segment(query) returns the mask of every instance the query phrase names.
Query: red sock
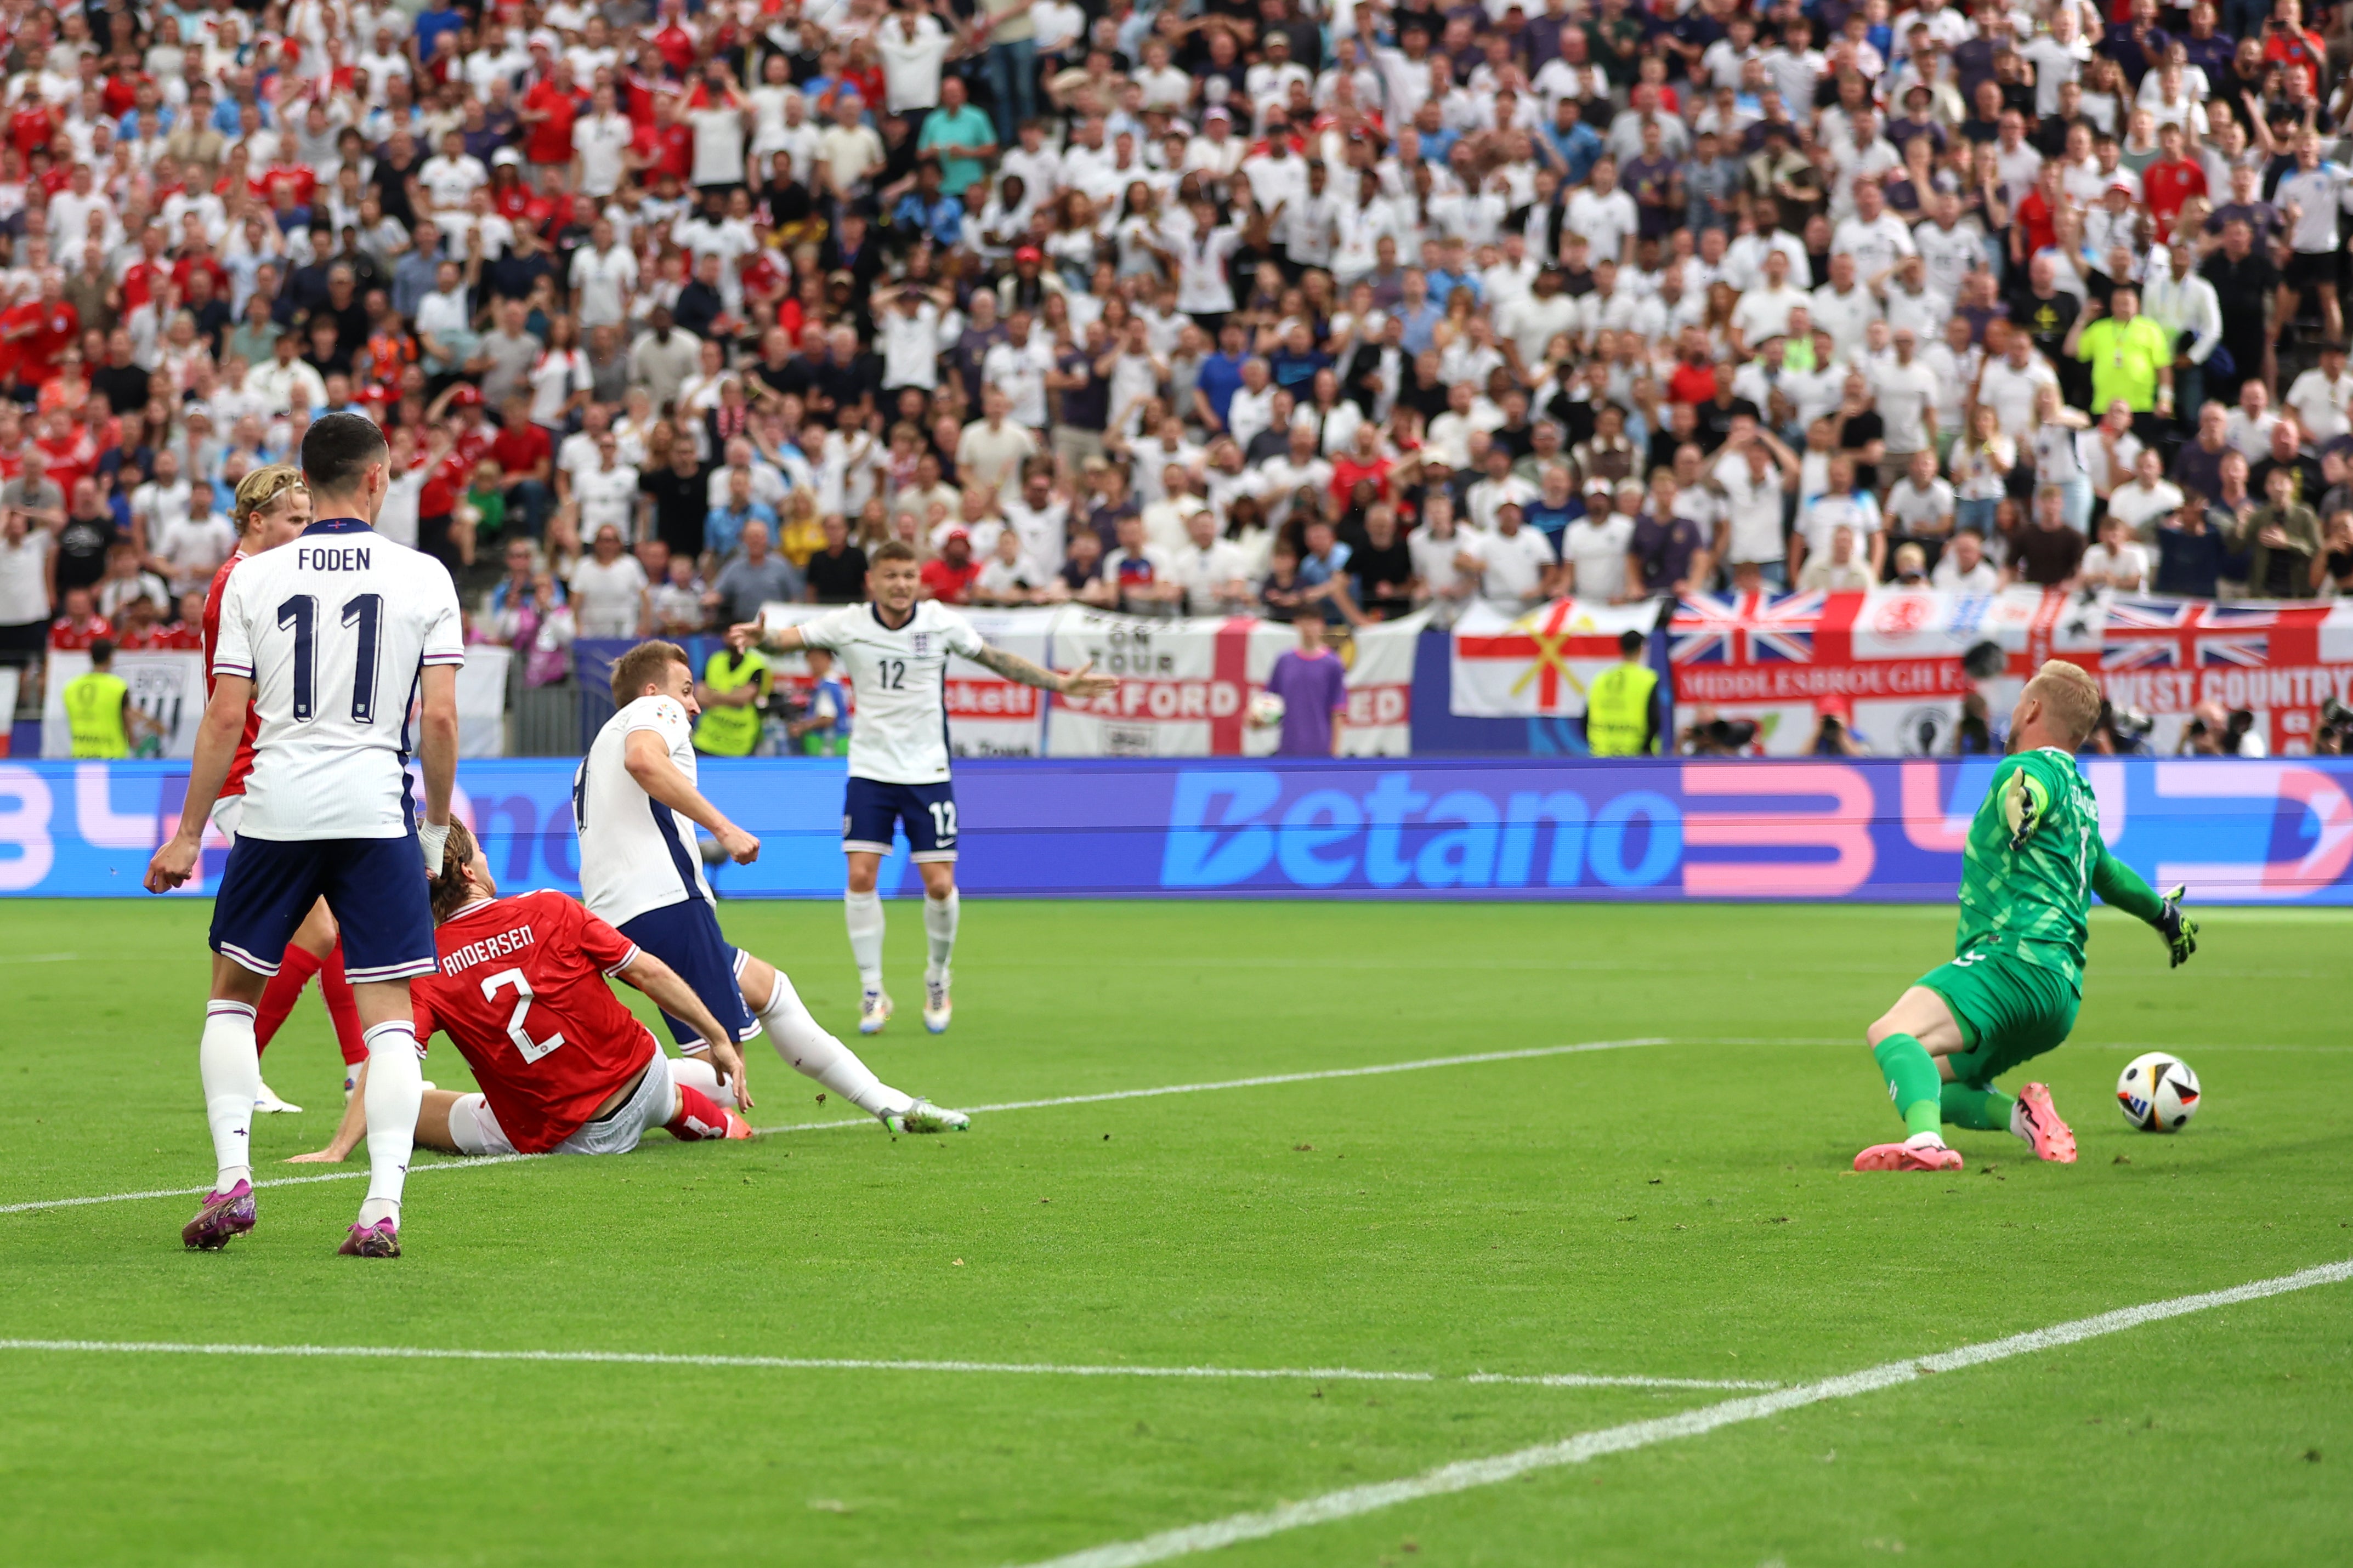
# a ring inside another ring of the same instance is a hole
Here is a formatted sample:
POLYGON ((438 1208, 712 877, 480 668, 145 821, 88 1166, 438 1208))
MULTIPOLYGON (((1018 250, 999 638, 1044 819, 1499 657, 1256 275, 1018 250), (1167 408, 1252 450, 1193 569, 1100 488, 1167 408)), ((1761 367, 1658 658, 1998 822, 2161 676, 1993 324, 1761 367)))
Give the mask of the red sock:
POLYGON ((681 1100, 680 1112, 665 1128, 675 1139, 687 1142, 724 1139, 727 1135, 728 1117, 723 1110, 696 1089, 681 1084, 676 1086, 681 1100))
POLYGON ((257 1052, 265 1048, 285 1021, 311 975, 321 969, 321 960, 298 946, 290 944, 285 950, 279 973, 269 980, 258 1008, 255 1026, 257 1052))
POLYGON ((368 1053, 352 985, 346 976, 343 952, 339 940, 330 952, 320 972, 322 996, 334 1029, 342 1057, 347 1067, 354 1067, 367 1059, 368 1053))

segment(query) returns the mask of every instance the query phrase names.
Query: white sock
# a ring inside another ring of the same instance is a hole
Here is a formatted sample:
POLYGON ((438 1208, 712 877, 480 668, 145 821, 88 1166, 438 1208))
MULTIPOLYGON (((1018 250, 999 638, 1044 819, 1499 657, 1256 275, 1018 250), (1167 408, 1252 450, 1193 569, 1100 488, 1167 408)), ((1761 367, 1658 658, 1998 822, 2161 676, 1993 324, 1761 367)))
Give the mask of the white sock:
POLYGON ((396 1019, 367 1029, 363 1037, 369 1049, 367 1079, 364 1096, 370 1173, 368 1192, 360 1212, 359 1223, 369 1226, 386 1217, 398 1221, 405 1181, 412 1154, 415 1129, 423 1097, 421 1065, 412 1024, 396 1019))
POLYGON ((789 1066, 867 1112, 879 1115, 906 1109, 914 1098, 884 1084, 855 1053, 815 1021, 783 972, 776 971, 775 991, 759 1016, 780 1058, 789 1066))
POLYGON ((944 899, 934 899, 927 895, 924 900, 923 921, 928 945, 927 979, 945 984, 955 941, 961 898, 956 889, 951 888, 944 899))
POLYGON ((669 1068, 673 1084, 684 1088, 691 1088, 723 1106, 733 1107, 734 1100, 732 1087, 704 1054, 691 1054, 670 1059, 669 1068))
POLYGON ((200 1046, 200 1077, 218 1166, 215 1192, 229 1192, 238 1181, 250 1179, 250 1127, 261 1081, 255 1032, 256 1009, 253 1005, 224 999, 209 1002, 200 1046))
POLYGON ((845 916, 854 962, 858 969, 862 990, 871 992, 881 989, 883 940, 885 930, 885 916, 881 895, 874 891, 845 893, 845 916))

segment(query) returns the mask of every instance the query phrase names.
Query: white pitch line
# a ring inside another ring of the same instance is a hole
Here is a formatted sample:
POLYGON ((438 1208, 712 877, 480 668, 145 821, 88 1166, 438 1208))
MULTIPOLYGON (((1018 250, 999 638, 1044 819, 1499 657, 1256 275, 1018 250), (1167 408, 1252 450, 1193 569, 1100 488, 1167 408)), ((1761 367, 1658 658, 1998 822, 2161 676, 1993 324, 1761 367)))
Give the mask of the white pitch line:
POLYGON ((21 954, 0 956, 0 964, 43 964, 79 961, 80 954, 73 952, 54 952, 50 953, 21 954))
POLYGON ((1401 1503, 1501 1483, 1525 1475, 1715 1431, 1830 1400, 1849 1398, 1919 1380, 1924 1375, 1953 1372, 2120 1332, 2168 1319, 2353 1279, 2353 1262, 2346 1260, 2241 1286, 2135 1306, 1931 1355, 1888 1363, 1851 1373, 1651 1419, 1579 1434, 1557 1442, 1440 1467, 1414 1477, 1336 1490, 1319 1497, 1055 1557, 1031 1568, 1132 1568, 1383 1510, 1401 1503))
POLYGON ((1774 1389, 1779 1384, 1760 1382, 1571 1374, 1528 1376, 1351 1369, 1013 1363, 952 1360, 903 1360, 543 1350, 498 1350, 391 1346, 288 1345, 65 1340, 0 1339, 0 1351, 91 1353, 585 1363, 778 1370, 829 1370, 1238 1381, 1366 1382, 1419 1384, 1505 1384, 1563 1387, 1620 1387, 1666 1389, 1774 1389))
MULTIPOLYGON (((976 1114, 1001 1112, 1314 1081, 1377 1076, 1440 1068, 1546 1058, 1672 1043, 1664 1037, 1638 1037, 1474 1054, 1412 1061, 997 1103, 964 1108, 976 1114)), ((201 1186, 29 1201, 0 1205, 0 1215, 168 1197, 204 1196, 210 1189, 201 1186)), ((558 1157, 546 1154, 512 1154, 413 1164, 408 1174, 473 1169, 558 1157)), ((253 1183, 256 1190, 365 1178, 367 1170, 358 1169, 293 1177, 272 1178, 253 1183)), ((754 1131, 762 1135, 873 1125, 870 1117, 788 1124, 754 1131)))

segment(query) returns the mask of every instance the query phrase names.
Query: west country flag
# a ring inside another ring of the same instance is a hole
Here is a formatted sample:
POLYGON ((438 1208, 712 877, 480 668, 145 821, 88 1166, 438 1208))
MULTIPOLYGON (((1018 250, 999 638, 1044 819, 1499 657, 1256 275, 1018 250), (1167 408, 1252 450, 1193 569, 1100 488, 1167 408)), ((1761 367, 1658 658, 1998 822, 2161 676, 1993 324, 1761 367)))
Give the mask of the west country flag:
POLYGON ((1647 635, 1660 616, 1657 600, 1620 606, 1560 598, 1517 617, 1483 601, 1468 606, 1454 628, 1450 708, 1455 715, 1470 717, 1580 716, 1587 710, 1586 692, 1593 679, 1620 661, 1619 637, 1629 629, 1647 635))

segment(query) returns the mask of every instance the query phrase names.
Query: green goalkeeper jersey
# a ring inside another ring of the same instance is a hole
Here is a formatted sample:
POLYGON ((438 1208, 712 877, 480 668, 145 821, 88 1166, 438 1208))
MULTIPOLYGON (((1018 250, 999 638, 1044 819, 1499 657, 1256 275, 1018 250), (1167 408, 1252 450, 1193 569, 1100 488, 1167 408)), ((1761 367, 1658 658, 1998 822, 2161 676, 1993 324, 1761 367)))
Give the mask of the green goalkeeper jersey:
POLYGON ((2096 798, 2067 752, 2044 748, 2003 758, 1968 835, 1955 954, 1992 950, 2061 973, 2080 990, 2091 894, 2148 921, 2158 919, 2161 902, 2140 877, 2110 854, 2100 836, 2096 798))

